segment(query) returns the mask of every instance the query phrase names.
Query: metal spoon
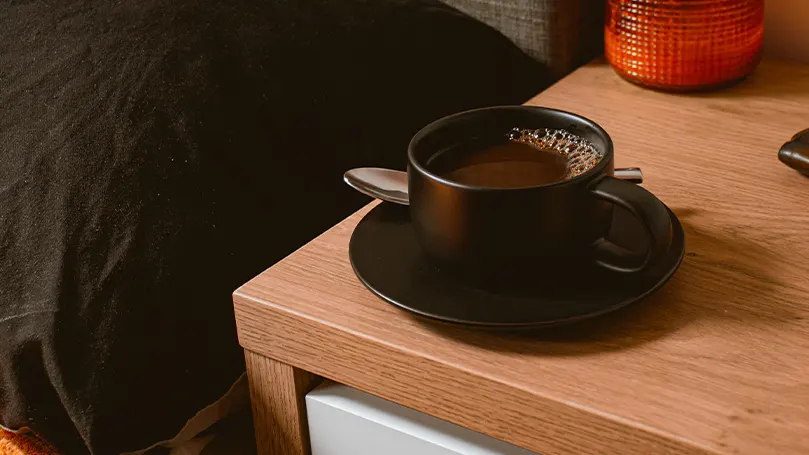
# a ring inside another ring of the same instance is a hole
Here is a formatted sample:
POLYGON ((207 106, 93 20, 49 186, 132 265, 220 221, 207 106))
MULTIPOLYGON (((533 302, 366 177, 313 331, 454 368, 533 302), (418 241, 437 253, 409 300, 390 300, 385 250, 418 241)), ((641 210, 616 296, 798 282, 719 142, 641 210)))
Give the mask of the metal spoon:
MULTIPOLYGON (((364 194, 385 201, 405 205, 409 205, 407 172, 381 168, 356 168, 348 171, 344 174, 344 181, 353 188, 364 194)), ((643 175, 640 168, 622 168, 614 170, 614 177, 639 184, 643 182, 643 175)))

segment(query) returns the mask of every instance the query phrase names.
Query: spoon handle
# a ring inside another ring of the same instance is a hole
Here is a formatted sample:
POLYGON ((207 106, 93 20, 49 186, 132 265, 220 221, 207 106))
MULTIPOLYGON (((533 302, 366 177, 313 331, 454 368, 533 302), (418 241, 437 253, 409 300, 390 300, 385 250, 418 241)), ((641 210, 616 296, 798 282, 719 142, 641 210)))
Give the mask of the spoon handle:
POLYGON ((639 184, 643 183, 643 174, 640 168, 634 167, 628 168, 618 168, 614 169, 614 177, 623 180, 625 180, 632 183, 639 184))

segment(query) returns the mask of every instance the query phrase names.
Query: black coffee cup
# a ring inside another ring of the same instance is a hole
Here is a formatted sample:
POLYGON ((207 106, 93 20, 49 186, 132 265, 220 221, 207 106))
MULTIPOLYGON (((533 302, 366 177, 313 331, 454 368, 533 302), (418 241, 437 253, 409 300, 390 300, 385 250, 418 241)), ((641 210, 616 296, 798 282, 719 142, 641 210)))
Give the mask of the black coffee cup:
POLYGON ((517 272, 531 276, 531 271, 570 273, 583 266, 596 265, 618 272, 638 273, 657 263, 670 246, 672 231, 670 215, 664 205, 648 191, 634 184, 614 178, 614 145, 606 131, 597 124, 576 114, 546 108, 523 106, 501 106, 468 111, 442 118, 421 129, 410 142, 408 153, 408 183, 411 219, 417 239, 428 259, 443 268, 480 275, 492 274, 507 275, 517 272), (572 178, 545 185, 522 188, 492 188, 468 185, 448 180, 429 170, 427 163, 435 154, 464 142, 494 135, 505 136, 513 127, 562 129, 588 140, 604 155, 591 170, 572 178), (636 217, 644 228, 648 242, 647 251, 628 251, 606 239, 611 226, 613 205, 622 206, 636 217))

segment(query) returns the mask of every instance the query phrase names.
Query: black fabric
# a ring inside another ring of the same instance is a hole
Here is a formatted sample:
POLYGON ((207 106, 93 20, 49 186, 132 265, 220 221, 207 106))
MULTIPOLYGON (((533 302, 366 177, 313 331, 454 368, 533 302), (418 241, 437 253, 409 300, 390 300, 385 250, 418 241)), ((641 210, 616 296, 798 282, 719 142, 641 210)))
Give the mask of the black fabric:
POLYGON ((67 454, 112 454, 143 448, 174 435, 195 412, 222 395, 243 370, 243 358, 236 339, 230 294, 235 288, 368 201, 342 185, 342 171, 358 165, 404 168, 407 139, 421 126, 442 115, 477 106, 522 102, 548 83, 541 68, 494 31, 433 0, 140 0, 134 1, 0 0, 0 403, 0 424, 10 428, 30 427, 67 454))

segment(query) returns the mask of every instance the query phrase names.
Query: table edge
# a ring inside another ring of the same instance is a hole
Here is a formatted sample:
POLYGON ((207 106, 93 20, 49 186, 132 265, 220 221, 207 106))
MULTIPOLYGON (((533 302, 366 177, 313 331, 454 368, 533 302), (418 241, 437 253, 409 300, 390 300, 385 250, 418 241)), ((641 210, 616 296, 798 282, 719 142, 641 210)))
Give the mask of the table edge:
MULTIPOLYGON (((233 293, 233 299, 240 345, 245 349, 405 406, 502 440, 508 440, 505 434, 457 415, 438 415, 423 402, 403 388, 393 393, 383 389, 393 380, 380 380, 378 385, 372 385, 359 369, 347 374, 343 368, 333 366, 351 364, 351 355, 346 355, 338 362, 316 364, 313 359, 324 355, 317 346, 306 349, 308 355, 301 355, 301 346, 293 346, 285 336, 273 334, 266 322, 271 321, 280 327, 317 340, 350 337, 343 344, 335 343, 328 344, 332 351, 335 347, 353 352, 364 346, 372 351, 385 350, 394 352, 397 360, 406 359, 399 365, 390 365, 402 371, 412 370, 417 364, 426 362, 434 373, 442 369, 459 370, 457 366, 441 360, 420 355, 404 347, 342 327, 337 324, 307 315, 247 294, 243 286, 233 293), (251 322, 264 321, 256 325, 251 322)), ((547 455, 603 453, 604 449, 630 455, 643 455, 660 452, 687 455, 718 455, 722 453, 695 441, 612 414, 582 405, 539 394, 473 371, 461 370, 471 378, 474 385, 492 388, 506 388, 523 398, 515 406, 535 410, 542 409, 542 420, 570 420, 591 428, 598 428, 598 444, 588 451, 576 450, 559 450, 535 436, 538 431, 520 435, 518 442, 509 440, 513 444, 547 455)), ((439 397, 453 402, 454 409, 463 409, 468 415, 482 414, 482 411, 451 397, 439 397)), ((493 412, 488 408, 485 414, 495 421, 498 413, 506 415, 511 411, 500 408, 493 412)), ((544 432, 550 437, 558 429, 544 432)), ((440 387, 431 387, 433 392, 440 393, 440 387)), ((422 395, 429 389, 418 389, 422 395)), ((335 357, 335 352, 329 352, 328 357, 335 357)))

